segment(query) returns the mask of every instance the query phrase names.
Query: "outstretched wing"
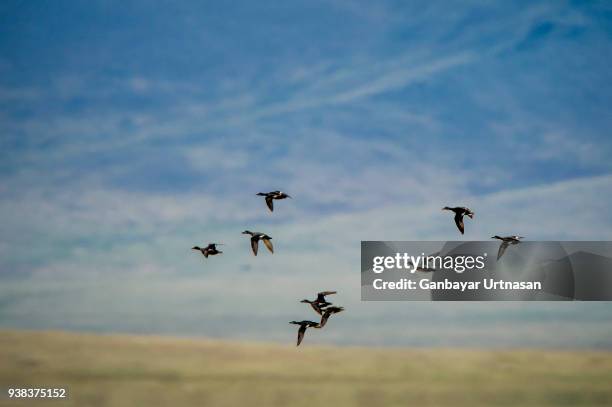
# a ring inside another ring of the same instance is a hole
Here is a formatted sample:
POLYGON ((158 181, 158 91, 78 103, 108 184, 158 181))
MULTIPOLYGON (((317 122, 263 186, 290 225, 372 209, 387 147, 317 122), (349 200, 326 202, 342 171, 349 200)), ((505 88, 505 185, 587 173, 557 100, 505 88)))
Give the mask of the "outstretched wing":
POLYGON ((254 255, 257 256, 258 248, 258 238, 254 237, 252 237, 251 240, 251 247, 254 255))
POLYGON ((327 312, 323 313, 319 326, 319 328, 323 328, 327 322, 327 321, 331 315, 331 313, 330 312, 327 312))
POLYGON ((268 207, 271 212, 273 211, 273 197, 271 195, 267 195, 269 196, 266 196, 265 200, 268 207))
POLYGON ((305 332, 307 328, 307 326, 305 325, 301 325, 298 331, 297 344, 296 346, 299 346, 301 343, 304 337, 305 332))
POLYGON ((320 315, 324 314, 323 313, 321 309, 317 304, 316 302, 311 302, 310 304, 314 311, 318 313, 320 315))
POLYGON ((464 228, 463 215, 459 213, 456 213, 454 219, 457 226, 462 235, 463 233, 464 235, 464 228))
POLYGON ((265 245, 271 253, 274 253, 273 247, 272 243, 270 239, 262 239, 265 245))
POLYGON ((336 291, 322 291, 324 292, 319 292, 317 295, 317 302, 326 302, 325 297, 325 296, 335 294, 338 292, 336 291))
POLYGON ((500 245, 498 252, 497 260, 498 260, 502 257, 506 250, 509 244, 507 242, 503 241, 500 245))

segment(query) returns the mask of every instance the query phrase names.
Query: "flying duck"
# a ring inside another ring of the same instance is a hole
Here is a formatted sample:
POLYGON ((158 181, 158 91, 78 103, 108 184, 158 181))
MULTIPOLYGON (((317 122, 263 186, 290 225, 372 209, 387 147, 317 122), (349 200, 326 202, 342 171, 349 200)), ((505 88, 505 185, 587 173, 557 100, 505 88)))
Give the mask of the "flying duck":
POLYGON ((319 323, 311 321, 305 320, 301 321, 292 321, 288 323, 298 325, 301 327, 298 329, 297 344, 296 346, 299 346, 302 341, 307 328, 313 327, 315 328, 319 328, 319 323))
POLYGON ((466 215, 472 219, 474 215, 473 211, 466 207, 450 207, 446 206, 441 210, 449 210, 454 212, 455 214, 454 218, 456 225, 461 233, 464 234, 464 224, 463 219, 466 215))
POLYGON ((491 238, 497 239, 502 241, 499 248, 498 253, 497 260, 498 260, 502 257, 506 250, 509 245, 515 245, 521 243, 520 239, 524 238, 520 236, 513 236, 501 237, 497 235, 496 235, 491 238))
POLYGON ((254 255, 257 256, 258 248, 258 243, 261 239, 265 245, 272 254, 274 252, 273 247, 271 240, 271 237, 263 233, 257 232, 253 232, 246 230, 241 234, 246 234, 251 235, 251 247, 254 255))
POLYGON ((314 310, 321 316, 323 308, 332 304, 324 298, 328 295, 336 294, 338 291, 324 291, 318 293, 316 299, 312 301, 305 299, 300 302, 305 303, 309 303, 314 310))
POLYGON ((299 302, 304 303, 309 303, 312 308, 312 309, 320 315, 323 313, 322 308, 326 306, 324 305, 320 306, 319 303, 316 302, 316 300, 312 301, 311 301, 307 299, 304 299, 299 302))
POLYGON ((325 296, 335 294, 338 292, 336 291, 325 291, 317 293, 317 299, 313 300, 304 299, 299 302, 306 303, 310 304, 314 311, 321 315, 322 315, 323 309, 333 303, 326 301, 325 296))
POLYGON ((192 247, 192 250, 196 250, 201 252, 204 256, 206 258, 210 255, 215 255, 223 253, 223 252, 218 250, 216 247, 218 245, 223 245, 219 243, 209 243, 207 247, 203 248, 196 246, 192 247))
POLYGON ((262 196, 266 197, 265 198, 266 203, 270 211, 273 212, 274 209, 273 200, 280 200, 292 197, 283 192, 279 191, 271 191, 273 192, 268 192, 266 193, 260 192, 255 195, 262 196))
POLYGON ((330 306, 324 310, 320 323, 316 328, 323 328, 327 322, 327 321, 331 315, 344 311, 344 307, 334 306, 330 306))

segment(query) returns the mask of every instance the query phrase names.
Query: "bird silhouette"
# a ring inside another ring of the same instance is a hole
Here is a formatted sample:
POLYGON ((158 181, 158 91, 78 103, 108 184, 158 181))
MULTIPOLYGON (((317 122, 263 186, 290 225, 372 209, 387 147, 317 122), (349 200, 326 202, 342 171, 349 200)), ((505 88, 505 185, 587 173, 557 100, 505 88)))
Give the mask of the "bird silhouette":
POLYGON ((323 311, 322 310, 322 306, 318 305, 320 304, 315 301, 311 301, 306 299, 304 299, 299 302, 303 303, 307 303, 310 304, 311 307, 317 314, 322 315, 323 311))
POLYGON ((344 311, 344 307, 334 306, 330 306, 324 310, 321 320, 319 324, 320 325, 315 328, 323 328, 326 324, 331 315, 344 311))
POLYGON ((323 314, 323 309, 327 306, 331 305, 332 303, 327 301, 325 298, 328 295, 336 294, 338 291, 322 291, 317 294, 317 299, 313 300, 304 299, 299 302, 310 304, 314 311, 321 315, 323 314))
POLYGON ((498 252, 497 261, 502 257, 506 250, 509 245, 515 245, 521 243, 520 239, 524 238, 520 236, 511 236, 503 237, 496 235, 491 238, 497 239, 502 241, 499 248, 498 252))
POLYGON ((271 237, 263 233, 257 232, 253 232, 246 230, 241 233, 243 234, 247 234, 251 236, 251 247, 254 255, 257 256, 258 250, 258 243, 261 239, 265 245, 270 252, 274 254, 273 244, 272 246, 271 237))
POLYGON ((288 323, 292 324, 299 325, 297 340, 297 345, 295 346, 299 346, 303 340, 306 329, 312 327, 317 328, 319 327, 319 323, 307 320, 302 320, 304 321, 292 321, 288 323))
POLYGON ((266 192, 268 193, 260 192, 256 194, 256 195, 265 197, 265 201, 270 211, 273 212, 274 208, 273 200, 280 200, 292 197, 281 191, 273 191, 271 192, 266 192))
POLYGON ((223 252, 218 250, 216 247, 218 245, 223 245, 220 243, 209 243, 206 247, 202 248, 198 246, 196 246, 192 247, 192 250, 196 250, 201 252, 204 256, 206 259, 209 256, 215 255, 223 253, 223 252))
POLYGON ((455 213, 454 219, 457 227, 462 234, 464 234, 464 222, 463 220, 466 215, 472 219, 475 213, 466 207, 450 207, 446 206, 441 210, 449 210, 455 213))

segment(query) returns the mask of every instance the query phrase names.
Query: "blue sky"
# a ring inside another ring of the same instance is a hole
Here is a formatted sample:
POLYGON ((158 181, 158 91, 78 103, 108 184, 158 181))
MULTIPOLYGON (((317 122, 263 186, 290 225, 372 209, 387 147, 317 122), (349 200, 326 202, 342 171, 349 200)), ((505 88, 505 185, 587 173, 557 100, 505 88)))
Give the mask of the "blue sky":
POLYGON ((442 240, 459 238, 450 219, 438 210, 446 204, 468 204, 477 215, 466 227, 466 240, 488 239, 493 234, 519 234, 532 239, 589 240, 612 239, 612 137, 612 69, 612 7, 605 2, 365 2, 331 0, 278 2, 123 2, 4 1, 0 8, 0 326, 160 333, 285 341, 295 334, 284 323, 310 311, 294 301, 331 287, 341 291, 338 301, 352 307, 335 330, 312 340, 345 344, 468 344, 481 337, 506 338, 508 332, 523 332, 513 345, 610 346, 612 308, 606 304, 538 305, 454 306, 359 303, 359 240, 442 240), (253 259, 241 231, 246 228, 273 235, 278 253, 253 259), (226 254, 205 262, 188 250, 194 243, 224 241, 226 254), (283 188, 296 199, 280 202, 271 216, 254 192, 283 188), (347 336, 349 325, 363 320, 377 329, 360 328, 359 338, 347 336), (419 328, 420 336, 397 327, 396 319, 419 328), (559 334, 545 341, 541 329, 559 334))

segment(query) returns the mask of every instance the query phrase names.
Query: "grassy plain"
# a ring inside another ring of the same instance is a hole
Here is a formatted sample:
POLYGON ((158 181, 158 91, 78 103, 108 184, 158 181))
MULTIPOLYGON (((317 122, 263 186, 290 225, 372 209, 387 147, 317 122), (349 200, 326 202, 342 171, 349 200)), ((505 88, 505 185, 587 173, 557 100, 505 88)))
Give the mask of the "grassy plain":
POLYGON ((407 406, 612 406, 612 353, 589 351, 421 349, 385 349, 309 346, 307 341, 299 348, 288 345, 145 336, 80 334, 60 332, 35 332, 0 330, 0 388, 4 393, 8 387, 67 387, 70 395, 67 400, 9 400, 5 394, 0 397, 0 405, 21 406, 205 406, 407 406))

